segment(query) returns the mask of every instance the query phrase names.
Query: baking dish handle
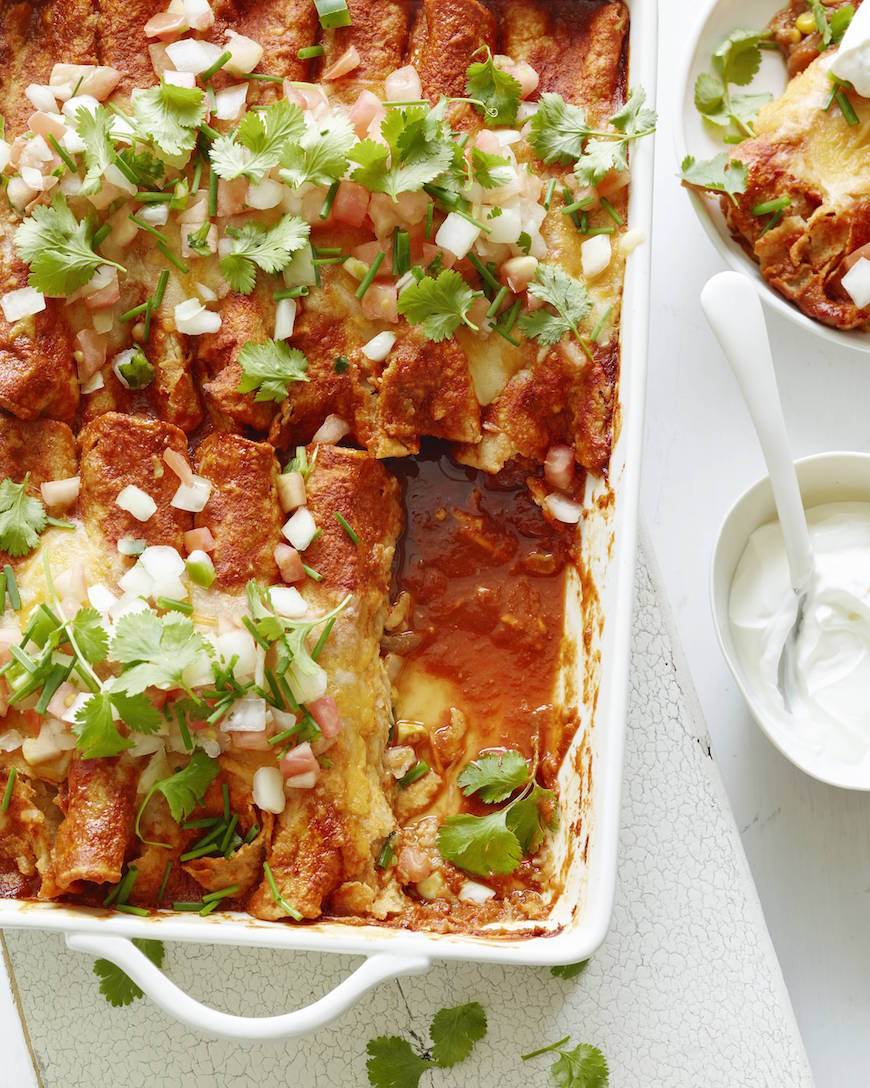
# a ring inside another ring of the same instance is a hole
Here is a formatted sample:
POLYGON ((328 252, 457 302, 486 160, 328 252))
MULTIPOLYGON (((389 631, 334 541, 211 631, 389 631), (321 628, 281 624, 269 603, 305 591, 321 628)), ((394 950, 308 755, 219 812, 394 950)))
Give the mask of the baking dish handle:
POLYGON ((299 1037, 310 1033, 331 1022, 367 992, 383 981, 404 976, 425 973, 431 962, 423 956, 402 956, 386 953, 374 954, 333 990, 310 1005, 292 1012, 266 1017, 245 1017, 218 1011, 198 1002, 174 983, 125 937, 72 932, 65 937, 69 949, 108 959, 120 968, 166 1013, 188 1026, 204 1034, 240 1041, 262 1041, 299 1037))

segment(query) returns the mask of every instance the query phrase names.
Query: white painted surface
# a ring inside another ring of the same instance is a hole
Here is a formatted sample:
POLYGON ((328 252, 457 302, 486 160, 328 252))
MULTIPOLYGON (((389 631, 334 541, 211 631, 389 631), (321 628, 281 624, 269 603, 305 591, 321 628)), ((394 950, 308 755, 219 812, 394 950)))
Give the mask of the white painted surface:
MULTIPOLYGON (((810 1073, 744 857, 681 660, 672 650, 669 619, 644 567, 637 586, 618 883, 613 921, 607 938, 583 974, 569 982, 553 978, 546 968, 516 968, 493 964, 441 964, 423 976, 381 985, 335 1024, 310 1039, 251 1045, 207 1040, 171 1021, 146 1000, 126 1009, 111 1009, 100 996, 89 958, 65 949, 60 935, 21 930, 5 934, 46 1088, 193 1086, 197 1088, 246 1088, 290 1084, 308 1088, 362 1088, 366 1042, 379 1033, 425 1037, 432 1015, 440 1006, 478 999, 487 1008, 489 1031, 468 1062, 423 1081, 435 1088, 529 1088, 551 1084, 547 1060, 523 1064, 520 1054, 566 1035, 599 1045, 609 1059, 615 1088, 812 1088, 810 1073)), ((351 961, 341 956, 175 944, 168 947, 165 966, 176 982, 197 997, 233 1012, 280 1013, 319 996, 347 974, 351 961)), ((21 1088, 6 1079, 0 1062, 0 1088, 21 1088)))
POLYGON ((0 935, 0 1086, 8 1085, 15 1088, 37 1088, 37 1078, 13 992, 11 979, 7 971, 5 943, 0 935))
MULTIPOLYGON (((870 796, 845 793, 810 780, 781 757, 753 724, 717 650, 707 597, 709 562, 720 519, 738 493, 763 473, 761 455, 734 381, 701 314, 698 295, 707 278, 722 267, 676 179, 672 132, 679 90, 674 82, 687 32, 699 14, 697 0, 666 0, 661 4, 660 125, 657 154, 652 320, 643 506, 683 645, 713 740, 713 744, 819 1088, 865 1088, 870 1060, 870 988, 866 982, 870 953, 870 796)), ((814 340, 778 316, 768 314, 778 377, 796 457, 831 449, 870 450, 870 366, 866 356, 814 340)))

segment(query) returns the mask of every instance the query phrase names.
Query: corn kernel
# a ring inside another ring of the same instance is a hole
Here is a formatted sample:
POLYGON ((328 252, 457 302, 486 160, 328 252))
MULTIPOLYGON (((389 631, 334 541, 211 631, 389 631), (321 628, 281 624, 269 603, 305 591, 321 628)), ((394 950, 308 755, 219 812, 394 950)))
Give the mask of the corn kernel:
POLYGON ((804 35, 808 35, 812 33, 816 30, 815 18, 811 12, 803 12, 796 20, 795 27, 804 35))
POLYGON ((794 44, 798 44, 802 39, 801 32, 794 25, 786 34, 788 41, 794 44))

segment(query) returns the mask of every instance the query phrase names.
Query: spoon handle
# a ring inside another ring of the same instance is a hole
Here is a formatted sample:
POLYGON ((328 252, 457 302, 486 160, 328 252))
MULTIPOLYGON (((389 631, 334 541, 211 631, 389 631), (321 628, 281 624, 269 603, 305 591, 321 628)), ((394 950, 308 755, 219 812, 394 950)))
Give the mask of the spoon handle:
POLYGON ((814 563, 805 514, 782 410, 763 310, 755 288, 746 277, 731 270, 714 276, 701 292, 701 305, 736 378, 753 420, 767 466, 787 554, 792 584, 797 592, 805 589, 812 573, 814 563))

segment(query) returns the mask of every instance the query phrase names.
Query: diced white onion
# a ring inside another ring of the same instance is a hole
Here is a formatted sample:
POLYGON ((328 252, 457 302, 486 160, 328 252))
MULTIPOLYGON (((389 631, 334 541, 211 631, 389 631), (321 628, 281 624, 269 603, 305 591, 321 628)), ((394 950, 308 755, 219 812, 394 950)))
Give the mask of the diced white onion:
MULTIPOLYGON (((315 269, 311 247, 306 245, 304 248, 295 252, 290 262, 283 271, 283 279, 287 287, 316 285, 315 269)), ((292 191, 287 188, 287 193, 292 195, 292 191)))
POLYGON ((312 437, 312 442, 327 445, 334 445, 349 433, 351 429, 349 424, 342 417, 330 413, 312 437))
POLYGON ((153 545, 145 548, 138 561, 147 574, 156 582, 165 582, 180 577, 185 569, 185 562, 176 548, 166 545, 153 545))
POLYGON ((89 113, 94 114, 99 104, 98 100, 91 95, 81 94, 67 100, 62 107, 62 111, 63 115, 75 123, 77 120, 79 110, 83 108, 89 113))
POLYGON ((102 583, 96 583, 88 588, 87 593, 88 599, 92 607, 102 613, 106 613, 118 602, 118 598, 102 583))
POLYGON ((202 31, 206 30, 214 24, 214 14, 207 0, 183 0, 183 12, 190 29, 202 31))
POLYGON ((175 508, 196 513, 204 509, 210 497, 212 485, 207 479, 194 475, 192 484, 180 483, 169 504, 175 508))
POLYGON ((139 521, 144 522, 150 519, 157 510, 157 505, 153 498, 138 486, 130 484, 124 487, 116 498, 115 503, 122 509, 129 513, 139 521))
MULTIPOLYGON (((115 322, 115 310, 111 307, 106 307, 94 311, 91 317, 93 327, 96 332, 102 334, 108 333, 113 327, 115 322)), ((103 388, 102 384, 95 386, 95 388, 103 388)), ((99 375, 94 375, 95 379, 99 375)), ((101 373, 98 377, 102 378, 101 373)))
POLYGON ((238 77, 252 72, 261 61, 264 51, 262 46, 250 38, 229 30, 227 34, 225 49, 231 51, 231 57, 224 68, 227 73, 238 77))
POLYGON ((250 207, 260 210, 266 210, 276 207, 282 202, 284 188, 282 184, 266 177, 264 180, 256 184, 249 184, 246 198, 246 202, 250 207))
POLYGON ((312 789, 316 785, 317 775, 317 771, 310 771, 301 774, 289 777, 284 782, 286 787, 297 789, 312 789))
MULTIPOLYGON (((83 181, 78 175, 67 172, 62 177, 59 184, 60 191, 67 197, 73 197, 79 195, 83 186, 83 181)), ((85 149, 83 148, 75 149, 67 147, 66 149, 70 151, 74 154, 85 149)))
POLYGON ((74 749, 76 745, 76 738, 63 724, 55 719, 48 718, 43 721, 38 737, 29 737, 24 740, 21 749, 22 756, 29 764, 34 765, 55 759, 64 752, 74 749))
POLYGON ((216 62, 222 56, 223 50, 218 46, 212 43, 196 39, 183 39, 170 44, 166 48, 166 53, 177 71, 190 72, 196 75, 204 71, 216 62))
POLYGON ((0 173, 5 169, 9 162, 11 157, 11 146, 7 140, 0 139, 0 173))
POLYGON ((300 472, 280 473, 277 480, 277 488, 279 501, 282 511, 288 513, 306 504, 306 488, 304 478, 300 472))
POLYGON ((540 105, 540 102, 528 102, 524 101, 519 104, 517 111, 517 121, 522 123, 528 120, 537 113, 540 105))
POLYGON ((283 812, 286 804, 286 796, 284 790, 284 779, 278 767, 261 767, 256 770, 253 777, 253 799, 256 806, 262 810, 270 812, 277 815, 283 812))
POLYGON ((23 318, 45 310, 46 304, 43 294, 34 288, 29 286, 3 294, 0 298, 0 304, 7 322, 13 323, 23 318))
MULTIPOLYGON (((240 116, 245 106, 248 87, 247 82, 239 85, 234 85, 223 89, 215 93, 215 114, 218 119, 225 120, 235 120, 240 116)), ((249 199, 248 203, 252 206, 257 207, 249 199)), ((276 205, 267 205, 271 207, 276 205)))
POLYGON ((842 278, 842 285, 858 308, 862 309, 870 305, 870 261, 862 256, 842 278))
POLYGON ((60 480, 43 482, 40 486, 41 495, 45 504, 50 507, 68 507, 75 503, 78 497, 80 489, 80 476, 75 476, 60 480))
POLYGON ((7 197, 11 206, 18 211, 22 211, 36 195, 37 191, 33 189, 26 183, 22 177, 13 177, 8 180, 6 189, 7 197))
POLYGON ((124 573, 119 580, 119 587, 127 594, 137 597, 151 597, 153 586, 153 579, 138 561, 136 564, 124 573))
POLYGON ((274 339, 279 340, 289 339, 293 334, 297 309, 296 299, 280 299, 276 305, 274 339))
POLYGON ((83 395, 90 395, 104 388, 105 384, 104 377, 101 371, 97 371, 88 379, 84 383, 80 383, 80 393, 83 395))
POLYGON ((391 351, 396 341, 396 334, 386 331, 378 334, 366 343, 361 349, 363 354, 372 361, 383 361, 391 351))
POLYGON ((31 83, 25 89, 25 95, 37 110, 49 113, 56 113, 58 109, 56 98, 52 90, 48 87, 35 83, 31 83))
POLYGON ((486 220, 486 225, 491 229, 486 241, 493 244, 512 244, 517 242, 522 231, 522 218, 518 208, 504 206, 500 215, 486 220))
POLYGON ((295 619, 305 616, 307 612, 307 604, 297 589, 289 586, 275 586, 269 587, 269 596, 273 607, 276 613, 285 617, 295 619))
POLYGON ((493 889, 479 883, 472 881, 466 881, 462 886, 458 894, 458 899, 462 901, 482 904, 494 897, 495 893, 493 889))
POLYGON ((217 332, 221 326, 221 318, 219 314, 207 310, 198 299, 187 299, 175 306, 174 311, 175 324, 178 331, 190 335, 198 335, 217 332))
POLYGON ((221 724, 221 731, 258 732, 265 730, 266 724, 266 702, 264 698, 255 696, 245 696, 235 702, 221 724))
POLYGON ((137 191, 137 187, 114 163, 110 163, 104 170, 104 177, 106 181, 115 186, 129 195, 135 195, 137 191))
POLYGON ((218 296, 212 289, 202 282, 195 282, 193 285, 197 293, 204 302, 212 302, 217 300, 218 296))
POLYGON ((576 502, 559 493, 550 493, 544 500, 543 505, 556 520, 566 524, 577 524, 582 516, 582 506, 576 502))
POLYGON ((304 551, 311 543, 317 530, 316 522, 307 507, 300 507, 287 521, 282 528, 282 534, 297 551, 304 551))
POLYGON ((92 697, 91 693, 78 693, 61 716, 61 720, 70 723, 74 723, 77 711, 85 706, 92 697))
POLYGON ((0 752, 10 752, 21 748, 26 736, 15 729, 10 729, 0 734, 0 752))
POLYGON ((131 736, 132 746, 128 751, 129 756, 134 758, 139 757, 153 756, 156 753, 161 753, 165 752, 165 748, 166 738, 156 734, 150 735, 134 732, 131 736))
POLYGON ((212 639, 216 651, 222 663, 227 667, 232 659, 236 659, 232 674, 241 682, 253 680, 257 662, 256 645, 250 633, 246 630, 239 628, 220 634, 212 639))
POLYGON ((595 278, 606 270, 610 263, 612 255, 612 250, 609 235, 596 235, 583 242, 581 246, 581 254, 583 274, 588 278, 595 278))
POLYGON ((137 217, 152 226, 158 227, 166 224, 168 220, 169 208, 165 202, 160 204, 155 204, 147 205, 139 209, 137 217))
POLYGON ((464 258, 470 250, 481 233, 480 229, 466 219, 454 212, 450 212, 436 234, 435 240, 436 244, 452 253, 459 259, 464 258))

